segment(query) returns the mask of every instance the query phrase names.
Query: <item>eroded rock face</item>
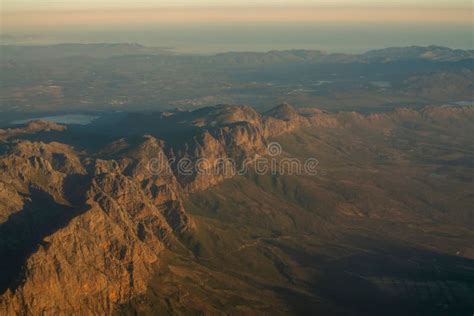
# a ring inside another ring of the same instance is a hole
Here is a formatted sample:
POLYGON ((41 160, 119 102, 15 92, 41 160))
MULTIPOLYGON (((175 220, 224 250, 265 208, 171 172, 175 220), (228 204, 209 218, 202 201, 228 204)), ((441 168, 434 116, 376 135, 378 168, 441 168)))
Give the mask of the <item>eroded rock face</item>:
POLYGON ((153 265, 158 259, 157 244, 140 240, 136 223, 127 217, 122 208, 110 201, 99 200, 99 203, 90 201, 90 210, 75 218, 64 228, 45 238, 46 246, 42 246, 26 261, 24 274, 25 282, 13 291, 9 290, 1 297, 0 310, 7 315, 23 314, 34 315, 43 313, 47 315, 68 314, 111 314, 114 304, 125 302, 134 295, 144 293, 147 282, 153 271, 153 265), (107 206, 107 212, 101 208, 107 206))
POLYGON ((12 152, 0 160, 2 170, 1 187, 2 215, 1 239, 0 250, 3 259, 13 254, 18 255, 10 261, 1 263, 16 277, 2 279, 2 292, 0 312, 7 315, 24 314, 112 314, 114 306, 127 302, 134 295, 143 294, 164 247, 178 242, 173 234, 192 229, 192 220, 186 215, 178 198, 176 182, 171 175, 156 176, 144 171, 143 160, 151 150, 158 150, 160 144, 154 139, 147 139, 130 159, 117 160, 94 160, 87 166, 83 165, 79 156, 66 145, 19 142, 12 152), (81 195, 82 201, 80 205, 74 205, 75 199, 70 197, 67 182, 70 177, 81 177, 83 189, 75 194, 81 195), (15 242, 19 242, 25 253, 17 254, 15 242), (48 222, 42 220, 51 209, 55 210, 48 222), (18 264, 25 266, 22 272, 15 269, 18 264), (30 230, 29 234, 12 233, 30 230), (58 154, 62 159, 56 161, 58 154))
POLYGON ((174 157, 177 162, 173 167, 175 173, 178 181, 185 192, 194 192, 203 190, 224 180, 235 176, 242 166, 253 161, 259 156, 266 154, 266 141, 263 129, 248 122, 244 122, 238 124, 219 128, 204 132, 201 136, 195 138, 195 142, 191 146, 187 146, 174 157), (185 161, 189 161, 189 166, 184 166, 185 161))

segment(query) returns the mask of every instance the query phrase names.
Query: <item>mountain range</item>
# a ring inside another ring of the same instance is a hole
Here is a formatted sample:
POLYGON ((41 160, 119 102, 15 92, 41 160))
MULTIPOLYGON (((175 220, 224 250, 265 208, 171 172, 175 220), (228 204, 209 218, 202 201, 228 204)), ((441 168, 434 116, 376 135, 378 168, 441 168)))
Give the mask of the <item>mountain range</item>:
MULTIPOLYGON (((194 110, 123 112, 97 119, 89 125, 79 126, 36 120, 23 125, 0 130, 0 294, 0 313, 5 315, 112 314, 139 315, 174 314, 374 314, 398 315, 401 311, 427 315, 462 314, 473 310, 474 282, 473 184, 472 179, 474 109, 470 106, 429 106, 418 109, 400 108, 387 112, 364 114, 348 111, 333 113, 313 108, 297 108, 285 103, 261 113, 252 107, 221 104, 194 110), (289 163, 316 162, 310 172, 290 173, 289 163), (256 167, 262 160, 274 167, 263 172, 256 167), (218 161, 234 162, 216 170, 212 168, 218 161)), ((431 47, 429 52, 415 48, 409 49, 406 56, 440 59, 457 59, 457 52, 431 47)), ((392 49, 368 54, 371 58, 391 58, 392 49)))
MULTIPOLYGON (((256 52, 237 52, 219 53, 209 57, 195 55, 193 59, 199 59, 203 62, 215 63, 257 64, 267 64, 283 62, 339 62, 343 61, 352 62, 356 61, 365 62, 385 61, 386 62, 399 60, 420 59, 439 61, 456 61, 474 58, 474 50, 451 49, 447 47, 431 45, 433 46, 426 46, 392 47, 367 51, 366 53, 358 54, 329 53, 324 51, 298 49, 282 51, 256 52)), ((134 43, 104 43, 88 44, 71 43, 65 44, 34 46, 30 45, 24 46, 5 45, 1 46, 3 60, 14 59, 44 59, 67 58, 78 56, 100 58, 129 55, 160 55, 173 59, 187 59, 189 55, 181 56, 173 53, 171 49, 148 47, 134 43)))

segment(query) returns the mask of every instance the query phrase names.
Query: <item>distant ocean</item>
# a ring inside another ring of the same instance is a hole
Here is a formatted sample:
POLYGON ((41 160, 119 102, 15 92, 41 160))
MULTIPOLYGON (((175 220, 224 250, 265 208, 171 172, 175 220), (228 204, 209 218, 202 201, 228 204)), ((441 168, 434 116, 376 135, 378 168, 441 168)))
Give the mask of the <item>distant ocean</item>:
POLYGON ((344 25, 327 23, 315 24, 272 24, 266 23, 246 25, 237 24, 161 25, 147 25, 123 29, 106 29, 56 30, 37 32, 27 32, 11 34, 2 34, 2 44, 42 44, 65 43, 117 42, 138 43, 149 46, 172 48, 176 52, 207 54, 230 51, 261 51, 295 49, 318 49, 331 52, 352 53, 358 53, 373 49, 394 46, 403 46, 418 45, 422 46, 433 45, 447 46, 452 48, 473 49, 473 31, 470 25, 432 24, 403 25, 399 24, 348 24, 344 25))

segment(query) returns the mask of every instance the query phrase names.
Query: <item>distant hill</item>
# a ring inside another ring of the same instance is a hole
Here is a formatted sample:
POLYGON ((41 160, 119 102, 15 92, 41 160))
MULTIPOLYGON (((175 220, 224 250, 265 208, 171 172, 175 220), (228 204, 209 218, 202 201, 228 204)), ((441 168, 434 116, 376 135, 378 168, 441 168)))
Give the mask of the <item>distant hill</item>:
POLYGON ((401 47, 393 47, 369 51, 362 55, 364 57, 371 61, 378 60, 387 61, 391 61, 407 59, 423 59, 437 61, 457 61, 465 59, 470 59, 474 58, 474 50, 469 50, 453 49, 446 47, 438 46, 434 46, 423 47, 419 46, 401 47))
POLYGON ((208 56, 188 55, 182 55, 170 56, 173 48, 149 47, 134 43, 94 43, 88 44, 67 43, 54 45, 34 46, 1 45, 2 59, 51 59, 78 56, 85 56, 99 58, 104 58, 116 56, 137 55, 164 55, 164 59, 193 61, 199 63, 224 64, 232 65, 289 63, 294 62, 320 62, 324 63, 351 62, 367 62, 392 61, 412 59, 439 61, 456 61, 474 58, 474 50, 451 49, 447 47, 435 46, 421 47, 423 46, 395 47, 373 50, 360 54, 352 54, 332 53, 316 50, 295 49, 291 50, 276 50, 265 52, 226 52, 208 56))

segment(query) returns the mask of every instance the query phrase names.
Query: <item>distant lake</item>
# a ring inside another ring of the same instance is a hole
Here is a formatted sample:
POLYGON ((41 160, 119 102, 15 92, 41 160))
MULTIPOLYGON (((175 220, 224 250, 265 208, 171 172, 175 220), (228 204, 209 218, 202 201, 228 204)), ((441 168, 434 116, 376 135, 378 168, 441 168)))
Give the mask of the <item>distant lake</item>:
POLYGON ((30 118, 26 119, 12 121, 11 124, 24 124, 31 121, 36 120, 44 120, 62 124, 66 124, 87 125, 99 117, 99 116, 86 115, 80 114, 66 114, 64 115, 50 116, 30 118))

